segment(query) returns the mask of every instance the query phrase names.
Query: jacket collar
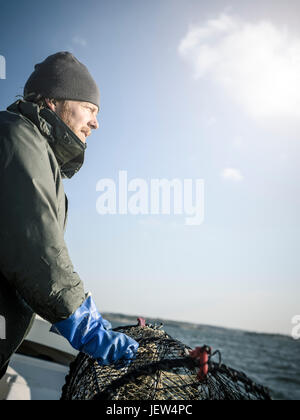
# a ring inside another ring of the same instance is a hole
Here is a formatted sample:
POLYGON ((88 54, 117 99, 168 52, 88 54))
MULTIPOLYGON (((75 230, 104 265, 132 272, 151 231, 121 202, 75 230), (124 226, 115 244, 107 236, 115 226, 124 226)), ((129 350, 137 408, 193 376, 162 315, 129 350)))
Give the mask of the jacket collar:
POLYGON ((8 111, 21 114, 32 121, 37 126, 41 133, 47 140, 53 151, 60 167, 61 173, 63 178, 70 178, 79 171, 83 164, 84 160, 84 155, 87 145, 81 141, 69 127, 51 110, 47 108, 40 109, 38 105, 33 103, 21 100, 18 100, 7 108, 8 111))

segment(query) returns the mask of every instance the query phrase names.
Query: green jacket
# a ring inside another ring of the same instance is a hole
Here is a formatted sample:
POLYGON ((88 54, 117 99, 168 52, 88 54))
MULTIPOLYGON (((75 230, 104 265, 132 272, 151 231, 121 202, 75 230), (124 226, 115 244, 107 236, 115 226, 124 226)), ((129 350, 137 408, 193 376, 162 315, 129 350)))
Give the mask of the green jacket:
POLYGON ((67 199, 64 192, 62 178, 70 178, 82 167, 86 146, 64 123, 51 109, 41 109, 33 103, 18 100, 4 112, 0 112, 0 315, 6 320, 6 338, 0 341, 0 367, 5 363, 21 343, 28 331, 35 313, 51 323, 55 323, 67 318, 84 302, 85 296, 83 284, 73 267, 64 239, 67 215, 67 199))

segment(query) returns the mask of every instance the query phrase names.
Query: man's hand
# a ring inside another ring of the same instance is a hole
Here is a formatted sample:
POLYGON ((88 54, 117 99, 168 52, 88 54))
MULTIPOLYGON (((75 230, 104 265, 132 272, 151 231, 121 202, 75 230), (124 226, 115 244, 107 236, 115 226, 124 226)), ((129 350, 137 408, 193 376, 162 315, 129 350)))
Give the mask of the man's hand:
POLYGON ((57 332, 66 338, 75 349, 85 353, 97 360, 100 365, 109 365, 119 361, 129 361, 135 358, 139 345, 136 341, 124 334, 116 332, 110 329, 111 325, 108 321, 104 320, 98 311, 90 295, 73 315, 67 319, 54 324, 51 329, 52 332, 57 332))

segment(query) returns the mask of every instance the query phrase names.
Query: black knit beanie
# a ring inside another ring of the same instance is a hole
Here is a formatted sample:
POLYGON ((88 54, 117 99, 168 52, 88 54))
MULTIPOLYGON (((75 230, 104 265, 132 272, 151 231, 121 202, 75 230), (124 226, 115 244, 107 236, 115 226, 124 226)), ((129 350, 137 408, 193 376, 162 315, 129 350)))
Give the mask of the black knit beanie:
POLYGON ((81 64, 70 52, 59 52, 48 57, 41 63, 35 65, 35 69, 29 78, 24 88, 24 99, 30 99, 30 96, 39 94, 46 98, 80 101, 92 103, 100 108, 100 95, 99 90, 96 84, 85 65, 81 64))

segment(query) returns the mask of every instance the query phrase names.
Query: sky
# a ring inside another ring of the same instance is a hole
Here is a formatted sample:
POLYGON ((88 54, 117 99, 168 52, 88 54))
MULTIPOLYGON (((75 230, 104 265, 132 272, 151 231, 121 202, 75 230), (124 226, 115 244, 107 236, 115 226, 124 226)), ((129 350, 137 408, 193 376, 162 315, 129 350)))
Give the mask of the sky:
POLYGON ((83 281, 86 291, 91 291, 100 312, 110 312, 149 317, 154 317, 261 332, 291 334, 293 317, 300 314, 299 214, 300 100, 300 33, 299 22, 300 4, 298 0, 204 1, 194 0, 71 0, 43 2, 31 0, 15 3, 0 0, 0 110, 4 109, 18 98, 35 65, 57 51, 70 51, 89 68, 101 91, 100 128, 89 137, 84 167, 72 180, 63 181, 69 201, 68 227, 65 238, 74 267, 83 281), (176 180, 185 194, 170 199, 170 209, 164 214, 161 206, 154 215, 151 187, 155 180, 176 180), (188 209, 199 208, 199 223, 187 224, 188 209), (128 207, 120 206, 120 195, 128 199, 128 207), (108 203, 111 214, 99 214, 108 203), (175 201, 182 212, 174 212, 175 201))

